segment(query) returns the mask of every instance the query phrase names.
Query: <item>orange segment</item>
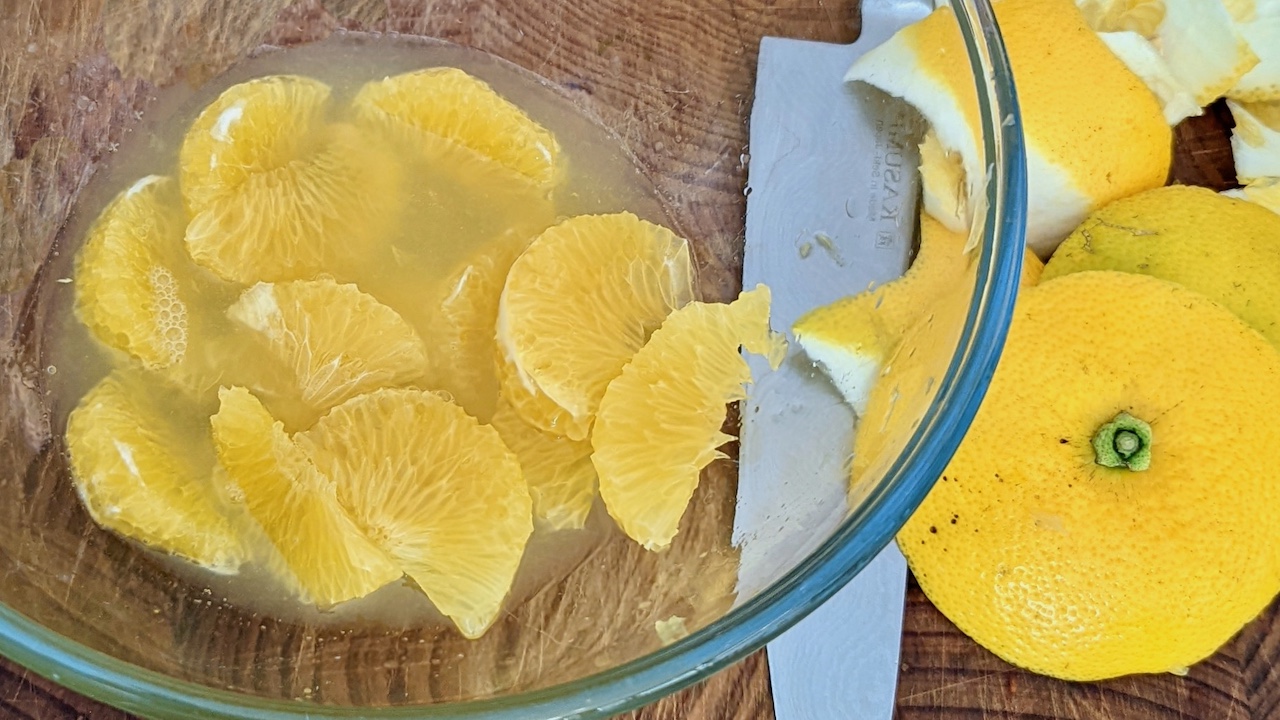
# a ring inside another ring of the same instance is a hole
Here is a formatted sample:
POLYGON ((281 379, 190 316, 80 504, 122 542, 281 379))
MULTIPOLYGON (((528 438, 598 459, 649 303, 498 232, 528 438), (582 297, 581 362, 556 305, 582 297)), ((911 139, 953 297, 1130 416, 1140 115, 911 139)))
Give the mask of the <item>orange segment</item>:
POLYGON ((320 472, 253 395, 243 388, 231 388, 220 391, 221 407, 211 420, 217 453, 228 483, 227 495, 242 503, 277 549, 290 576, 284 579, 295 587, 303 599, 325 607, 363 596, 400 577, 402 573, 383 551, 372 545, 340 507, 333 482, 320 472))
POLYGON ((174 180, 155 175, 142 178, 117 196, 96 220, 76 258, 76 314, 101 343, 137 358, 149 370, 174 366, 185 358, 190 340, 190 284, 179 266, 184 220, 174 180))
POLYGON ((430 370, 427 384, 433 389, 445 391, 470 414, 484 422, 492 417, 498 400, 498 379, 494 359, 497 352, 495 332, 499 300, 510 265, 527 244, 527 237, 509 236, 496 241, 466 262, 442 282, 426 313, 430 315, 424 324, 423 335, 428 347, 430 370))
POLYGON ((323 124, 331 93, 327 84, 306 77, 285 75, 258 78, 233 86, 225 91, 200 113, 184 137, 179 157, 183 197, 190 212, 196 214, 208 208, 216 199, 235 194, 256 174, 285 168, 309 150, 313 132, 323 124))
POLYGON ((566 438, 550 436, 527 424, 508 403, 499 404, 491 422, 506 445, 518 458, 531 496, 536 517, 553 530, 583 528, 596 496, 597 475, 590 458, 592 447, 588 441, 573 441, 566 438))
POLYGON ((310 430, 299 435, 299 442, 322 472, 336 481, 339 497, 360 528, 413 578, 442 613, 451 618, 465 637, 478 638, 494 622, 512 582, 532 527, 531 503, 518 462, 491 426, 482 426, 459 407, 434 394, 416 390, 386 389, 359 396, 333 409, 310 430))
POLYGON ((550 189, 562 175, 559 145, 552 134, 533 120, 521 109, 496 93, 484 82, 456 68, 438 67, 420 70, 368 83, 361 89, 351 103, 360 124, 381 130, 436 157, 460 150, 518 175, 538 186, 550 189))
POLYGON ((579 421, 536 388, 530 389, 520 377, 514 363, 503 355, 500 349, 496 354, 495 365, 500 388, 500 402, 508 404, 520 419, 541 431, 554 436, 580 441, 588 438, 591 430, 591 419, 579 421))
MULTIPOLYGON (((557 425, 544 413, 525 416, 535 426, 579 440, 583 439, 606 387, 672 310, 693 300, 693 274, 688 244, 670 231, 626 213, 573 217, 543 232, 513 264, 500 302, 497 338, 505 358, 515 365, 517 383, 508 384, 513 393, 542 394, 572 417, 572 426, 557 425)), ((522 413, 529 403, 515 403, 522 413)))
POLYGON ((697 486, 702 468, 723 455, 716 449, 733 438, 720 430, 728 413, 725 404, 746 398, 744 385, 751 380, 750 370, 738 349, 767 356, 775 368, 781 361, 787 347, 781 336, 769 330, 770 291, 761 285, 729 304, 691 303, 673 312, 609 386, 602 400, 592 437, 593 461, 599 476, 601 494, 612 517, 629 536, 650 550, 665 550, 678 532, 679 521, 697 486))
POLYGON ((380 387, 406 383, 421 376, 426 368, 426 350, 414 331, 395 311, 363 293, 355 286, 326 279, 275 284, 260 283, 246 291, 228 311, 229 317, 262 337, 270 353, 292 370, 294 383, 303 401, 313 408, 326 409, 362 392, 380 387))
POLYGON ((232 86, 201 113, 186 134, 180 154, 182 192, 192 220, 186 230, 186 245, 195 261, 226 280, 243 283, 311 278, 321 272, 344 274, 382 249, 402 202, 401 167, 394 156, 378 139, 369 137, 352 125, 324 123, 330 91, 322 82, 295 76, 271 76, 232 86))
POLYGON ((174 414, 183 408, 161 407, 146 385, 156 381, 117 372, 100 381, 82 400, 69 417, 66 439, 77 491, 91 516, 103 527, 221 573, 235 572, 249 555, 232 519, 232 509, 216 491, 210 477, 215 458, 207 438, 183 430, 174 414))
POLYGON ((319 130, 312 151, 279 168, 252 173, 237 190, 218 197, 195 214, 187 228, 185 240, 193 259, 224 279, 244 284, 311 278, 323 272, 344 276, 380 252, 404 198, 399 166, 390 152, 349 125, 333 125, 319 130))

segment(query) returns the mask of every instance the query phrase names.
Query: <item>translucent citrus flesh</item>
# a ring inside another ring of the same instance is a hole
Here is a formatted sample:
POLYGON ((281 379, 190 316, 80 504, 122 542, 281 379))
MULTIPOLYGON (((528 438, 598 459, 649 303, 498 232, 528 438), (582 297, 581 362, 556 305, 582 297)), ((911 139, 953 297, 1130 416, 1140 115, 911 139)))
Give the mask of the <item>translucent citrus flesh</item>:
MULTIPOLYGON (((573 417, 573 427, 558 427, 545 414, 527 415, 526 419, 541 428, 579 440, 586 436, 580 429, 589 425, 606 387, 670 312, 693 299, 693 272, 687 243, 666 229, 641 220, 628 213, 573 217, 543 232, 513 264, 502 295, 498 320, 498 343, 505 357, 515 366, 518 381, 528 393, 541 393, 573 417)), ((514 402, 517 410, 525 413, 528 403, 514 402)))
POLYGON ((267 76, 230 87, 202 111, 184 136, 179 158, 183 198, 190 213, 194 215, 204 211, 217 199, 237 194, 255 174, 283 169, 313 149, 315 130, 323 124, 331 93, 330 87, 320 81, 298 76, 267 76))
POLYGON ((590 435, 593 418, 579 421, 568 411, 558 405, 535 387, 530 388, 527 379, 521 378, 513 361, 506 357, 499 349, 496 353, 495 365, 500 389, 500 400, 510 406, 520 419, 543 432, 555 436, 580 441, 587 439, 590 435))
POLYGON ((228 311, 229 317, 260 335, 270 353, 292 370, 294 384, 305 404, 323 411, 362 392, 381 387, 402 384, 421 377, 426 369, 426 349, 416 333, 396 312, 353 286, 326 279, 275 284, 260 283, 246 291, 228 311))
POLYGON ((678 531, 679 522, 697 486, 701 470, 723 454, 716 449, 732 438, 721 430, 727 415, 726 404, 745 398, 745 384, 752 380, 749 368, 738 349, 767 356, 776 368, 786 351, 785 341, 769 328, 770 292, 762 285, 729 304, 691 303, 672 313, 652 337, 607 387, 592 435, 593 462, 599 475, 600 493, 611 516, 628 535, 652 551, 667 548, 678 531))
POLYGON ((561 175, 559 144, 552 134, 533 120, 522 110, 493 91, 486 83, 455 68, 440 67, 416 71, 368 83, 361 89, 352 102, 358 122, 379 129, 434 157, 448 156, 452 150, 460 149, 519 175, 538 186, 547 187, 554 185, 561 175))
POLYGON ((370 543, 339 505, 334 483, 321 472, 253 395, 243 388, 231 388, 220 391, 221 408, 210 420, 219 461, 225 472, 227 496, 242 504, 272 542, 288 572, 283 579, 295 588, 304 600, 325 607, 363 596, 402 576, 402 572, 383 551, 370 543))
POLYGON ((153 382, 122 371, 108 376, 86 394, 69 418, 66 437, 76 488, 90 514, 100 525, 164 552, 171 553, 218 572, 234 572, 249 556, 235 525, 232 510, 216 490, 211 479, 214 457, 208 442, 192 442, 192 435, 173 425, 172 408, 161 408, 148 398, 144 383, 153 382))
POLYGON ((435 295, 425 306, 426 319, 423 336, 430 338, 427 386, 447 393, 470 414, 485 423, 493 416, 498 401, 499 385, 495 360, 497 353, 495 335, 499 301, 507 273, 512 263, 528 242, 528 238, 510 235, 499 239, 467 261, 439 285, 435 295))
POLYGON ((491 423, 507 446, 518 458, 532 499, 535 516, 552 530, 578 529, 584 526, 596 496, 597 476, 590 458, 592 447, 589 441, 576 441, 547 434, 526 423, 509 404, 502 402, 498 406, 491 423))
POLYGON ((175 183, 169 178, 151 175, 133 184, 110 203, 91 228, 76 261, 76 313, 101 343, 137 358, 146 368, 159 369, 176 365, 185 358, 190 338, 189 282, 179 266, 184 221, 175 183))
MULTIPOLYGON (((400 165, 386 148, 351 125, 338 124, 317 128, 307 150, 281 165, 250 172, 232 189, 215 195, 195 212, 184 236, 193 259, 227 280, 242 283, 309 279, 323 272, 345 277, 371 257, 378 257, 403 202, 400 165)), ((240 143, 253 143, 256 137, 241 137, 240 143)))
POLYGON ((298 439, 321 472, 335 481, 340 501, 367 537, 389 554, 466 637, 479 637, 496 619, 533 528, 531 502, 518 461, 493 428, 480 424, 456 405, 433 393, 403 389, 383 389, 357 397, 335 408, 298 439))

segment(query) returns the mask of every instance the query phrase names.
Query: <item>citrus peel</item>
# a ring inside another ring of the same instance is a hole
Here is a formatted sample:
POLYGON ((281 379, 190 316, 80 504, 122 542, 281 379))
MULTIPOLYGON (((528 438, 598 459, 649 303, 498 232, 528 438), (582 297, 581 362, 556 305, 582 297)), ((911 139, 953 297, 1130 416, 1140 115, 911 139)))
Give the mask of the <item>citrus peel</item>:
POLYGON ((1280 178, 1259 178, 1248 181, 1242 188, 1227 190, 1222 193, 1227 196, 1251 202, 1274 212, 1280 215, 1280 178))
MULTIPOLYGON (((1027 148, 1028 244, 1043 258, 1089 211, 1113 199, 1165 183, 1171 159, 1171 134, 1158 99, 1102 42, 1070 0, 1003 0, 993 4, 1018 87, 1021 116, 1027 148), (1089 83, 1080 82, 1081 74, 1088 74, 1089 83)), ((925 209, 954 231, 967 231, 974 201, 986 177, 986 164, 979 151, 980 126, 973 78, 953 11, 943 6, 859 58, 850 68, 845 80, 867 82, 916 106, 929 122, 943 150, 960 154, 964 175, 959 214, 935 201, 949 193, 928 190, 936 183, 926 179, 925 209)), ((926 177, 955 175, 926 166, 921 173, 926 177)), ((925 161, 940 154, 926 153, 925 161)))
MULTIPOLYGON (((937 298, 952 288, 970 282, 967 274, 975 255, 965 251, 967 236, 951 231, 929 215, 920 218, 920 243, 916 258, 902 277, 811 311, 797 320, 792 329, 796 341, 810 358, 818 364, 859 416, 864 412, 867 394, 880 375, 882 368, 908 327, 934 304, 937 298)), ((1044 265, 1029 249, 1024 253, 1021 286, 1027 287, 1036 284, 1044 265)))
POLYGON ((1077 0, 1091 28, 1099 32, 1134 31, 1153 43, 1173 77, 1190 92, 1197 106, 1205 106, 1229 92, 1260 61, 1225 4, 1219 0, 1077 0))
POLYGON ((1280 101, 1265 103, 1247 103, 1228 98, 1227 105, 1235 122, 1231 138, 1232 152, 1238 179, 1244 184, 1258 179, 1280 177, 1280 101))

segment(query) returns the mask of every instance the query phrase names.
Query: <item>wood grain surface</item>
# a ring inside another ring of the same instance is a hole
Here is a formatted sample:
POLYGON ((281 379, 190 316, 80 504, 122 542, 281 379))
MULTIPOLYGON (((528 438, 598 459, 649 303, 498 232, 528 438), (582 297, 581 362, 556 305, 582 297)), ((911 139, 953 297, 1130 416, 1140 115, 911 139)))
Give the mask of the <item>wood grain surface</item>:
MULTIPOLYGON (((700 246, 699 266, 711 295, 733 293, 740 270, 746 130, 758 38, 764 33, 847 43, 858 35, 856 0, 595 0, 545 9, 540 2, 367 0, 270 0, 232 18, 222 4, 157 0, 5 0, 0 6, 0 254, 11 260, 0 267, 0 311, 12 314, 16 298, 2 294, 23 287, 54 237, 70 203, 125 129, 147 87, 171 81, 180 67, 185 79, 197 81, 256 43, 293 44, 323 37, 343 27, 430 35, 488 49, 540 73, 573 94, 617 132, 658 184, 686 235, 719 239, 700 246), (99 24, 109 29, 97 55, 79 63, 74 42, 59 35, 99 24), (651 68, 648 84, 621 83, 618 68, 642 56, 651 68), (109 120, 48 127, 48 118, 66 115, 72 107, 109 120), (183 32, 152 35, 142 15, 160 16, 183 32), (529 18, 559 12, 556 33, 529 18), (14 67, 23 63, 44 68, 17 82, 14 67), (455 21, 463 4, 470 22, 455 21), (209 28, 235 29, 222 36, 209 28)), ((1213 658, 1194 667, 1186 677, 1146 676, 1092 684, 1066 684, 1016 670, 975 645, 937 612, 912 583, 908 592, 898 703, 899 719, 973 719, 1258 720, 1280 717, 1280 609, 1272 607, 1213 658)), ((634 720, 767 720, 774 717, 763 650, 694 687, 624 717, 634 720)), ((0 658, 0 718, 123 720, 129 715, 77 695, 0 658)), ((1222 189, 1234 185, 1225 108, 1219 106, 1179 127, 1173 179, 1222 189)), ((12 382, 5 401, 11 409, 28 400, 12 382)), ((30 434, 48 432, 36 422, 30 434)))

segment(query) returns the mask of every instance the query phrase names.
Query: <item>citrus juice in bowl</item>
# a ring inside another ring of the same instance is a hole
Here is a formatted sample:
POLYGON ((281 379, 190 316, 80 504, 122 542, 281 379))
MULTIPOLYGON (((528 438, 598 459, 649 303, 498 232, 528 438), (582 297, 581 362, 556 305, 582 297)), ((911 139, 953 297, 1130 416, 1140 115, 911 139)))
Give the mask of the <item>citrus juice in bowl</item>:
MULTIPOLYGON (((516 365, 522 354, 568 363, 595 383, 581 390, 570 375, 550 376, 568 396, 611 409, 614 466, 627 466, 637 447, 663 448, 636 435, 631 396, 648 392, 648 380, 633 381, 611 405, 602 396, 614 377, 674 311, 695 301, 695 259, 688 242, 672 231, 653 185, 614 135, 539 78, 486 54, 442 42, 350 35, 294 49, 263 52, 192 93, 177 89, 155 100, 166 112, 128 139, 79 200, 38 298, 40 354, 70 486, 90 518, 85 534, 142 564, 201 609, 195 636, 174 643, 171 656, 130 658, 147 667, 201 662, 206 634, 248 629, 261 638, 243 663, 296 635, 318 648, 389 636, 449 680, 441 694, 458 699, 546 683, 614 663, 612 648, 660 647, 724 612, 732 601, 737 559, 728 541, 733 487, 718 479, 694 494, 700 472, 684 472, 668 508, 649 508, 625 478, 662 470, 649 461, 600 478, 591 437, 595 412, 574 416, 516 365), (560 656, 565 670, 526 674, 511 666, 510 643, 537 642, 542 657, 560 656), (658 579, 671 572, 700 578, 695 591, 668 594, 658 579), (605 327, 563 327, 564 305, 605 327), (626 619, 597 637, 595 611, 626 619), (574 649, 589 639, 601 652, 588 657, 574 649), (637 573, 614 589, 619 565, 637 573), (556 638, 564 652, 546 652, 546 638, 556 638), (600 492, 616 497, 613 520, 600 492)), ((734 305, 689 319, 646 363, 650 374, 677 365, 689 338, 725 330, 720 384, 739 388, 702 400, 721 412, 741 389, 734 305)), ((301 698, 320 701, 345 652, 337 651, 293 691, 301 698)), ((777 355, 782 342, 767 331, 768 291, 753 305, 754 349, 777 355)), ((697 450, 706 466, 725 437, 715 421, 697 450)), ((253 692, 259 681, 228 677, 231 687, 253 692)))
MULTIPOLYGON (((761 32, 845 43, 857 36, 856 5, 816 12, 757 10, 746 26, 731 6, 626 5, 543 11, 501 2, 431 11, 325 2, 282 12, 245 2, 205 13, 194 0, 179 18, 112 12, 56 17, 28 53, 75 63, 67 82, 86 97, 74 113, 55 90, 14 143, 15 158, 55 180, 48 202, 33 211, 30 275, 17 257, 11 351, 0 386, 7 395, 5 461, 19 472, 0 480, 1 652, 54 681, 133 711, 162 716, 607 717, 694 682, 766 642, 834 592, 881 548, 927 481, 893 472, 832 531, 790 526, 778 535, 820 535, 772 568, 764 591, 738 593, 739 552, 734 545, 736 404, 751 378, 738 350, 779 363, 784 345, 769 323, 770 290, 738 287, 752 73, 761 32), (395 35, 399 31, 449 38, 518 62, 524 72, 480 51, 395 35), (93 118, 107 118, 101 149, 81 152, 93 118), (424 89, 466 102, 419 104, 424 89), (691 28, 750 28, 749 33, 690 32, 691 28), (489 142, 501 126, 520 143, 489 142)), ((933 408, 980 391, 1010 300, 1018 200, 1009 157, 997 155, 965 331, 933 408)), ((955 431, 968 412, 953 405, 915 435, 955 431)), ((972 32, 984 20, 967 7, 962 32, 970 49, 999 36, 972 32)), ((1016 149, 1016 132, 1000 130, 1004 110, 984 119, 983 132, 1016 149)), ((999 61, 987 92, 1012 112, 999 61)))

